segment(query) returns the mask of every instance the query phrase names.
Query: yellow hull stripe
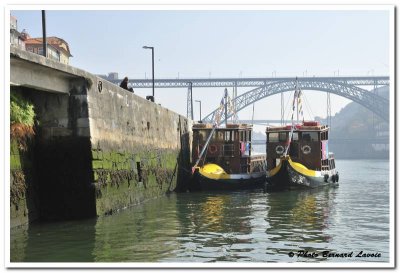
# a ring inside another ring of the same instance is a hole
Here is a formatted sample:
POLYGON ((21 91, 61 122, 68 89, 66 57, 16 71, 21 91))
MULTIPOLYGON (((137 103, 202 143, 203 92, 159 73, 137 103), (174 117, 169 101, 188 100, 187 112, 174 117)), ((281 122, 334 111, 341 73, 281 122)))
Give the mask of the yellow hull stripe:
POLYGON ((288 158, 281 158, 280 163, 276 167, 269 171, 269 172, 268 176, 271 177, 277 174, 280 170, 282 166, 282 162, 285 160, 287 160, 291 167, 296 171, 301 174, 306 176, 317 177, 321 175, 321 173, 313 170, 311 170, 306 167, 300 163, 292 161, 290 157, 286 157, 288 158))
POLYGON ((282 164, 282 161, 280 161, 280 163, 276 167, 269 171, 269 176, 273 176, 278 173, 281 168, 282 164))
POLYGON ((214 164, 210 163, 212 164, 207 164, 200 168, 199 169, 199 173, 204 176, 210 179, 218 180, 219 179, 230 179, 230 175, 225 172, 223 168, 216 164, 214 164))
POLYGON ((318 173, 316 171, 308 169, 308 168, 301 164, 296 162, 293 162, 289 157, 288 161, 291 167, 296 171, 301 174, 306 176, 310 176, 314 177, 318 176, 318 173))

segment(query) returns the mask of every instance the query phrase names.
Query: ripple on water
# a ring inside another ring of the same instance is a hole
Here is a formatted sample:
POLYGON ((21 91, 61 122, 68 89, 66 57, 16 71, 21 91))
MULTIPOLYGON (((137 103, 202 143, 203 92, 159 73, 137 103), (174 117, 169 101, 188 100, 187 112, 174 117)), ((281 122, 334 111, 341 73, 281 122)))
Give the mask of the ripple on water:
POLYGON ((11 235, 11 256, 13 261, 34 261, 141 262, 179 262, 183 263, 200 262, 208 263, 219 262, 271 263, 318 262, 342 262, 344 260, 325 258, 307 259, 299 257, 289 257, 287 253, 302 250, 321 252, 326 250, 337 252, 362 250, 382 253, 382 257, 374 259, 349 259, 344 262, 389 262, 389 194, 387 161, 343 161, 337 160, 337 166, 341 174, 340 187, 317 190, 280 192, 265 194, 260 191, 248 191, 228 193, 209 193, 205 192, 172 194, 168 197, 151 200, 141 205, 123 210, 110 216, 86 221, 67 222, 55 224, 32 225, 28 230, 12 230, 11 235), (381 186, 376 188, 377 179, 381 186))

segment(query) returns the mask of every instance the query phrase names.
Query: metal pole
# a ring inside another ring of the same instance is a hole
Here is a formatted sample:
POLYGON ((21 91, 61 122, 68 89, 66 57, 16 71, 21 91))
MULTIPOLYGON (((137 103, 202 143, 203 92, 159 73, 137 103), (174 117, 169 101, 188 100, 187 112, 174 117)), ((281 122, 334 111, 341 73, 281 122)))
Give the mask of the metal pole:
POLYGON ((296 109, 297 123, 299 123, 299 108, 298 108, 299 106, 298 101, 299 103, 298 96, 298 80, 296 76, 295 94, 295 95, 296 97, 296 93, 297 91, 297 96, 296 98, 295 96, 296 102, 296 109))
POLYGON ((284 123, 284 96, 282 91, 281 93, 281 124, 283 127, 284 123))
POLYGON ((192 82, 188 82, 189 86, 188 85, 187 102, 187 118, 191 118, 192 120, 194 119, 193 112, 193 105, 192 88, 192 82))
POLYGON ((227 103, 228 91, 226 87, 225 90, 225 124, 227 128, 227 118, 228 120, 227 111, 227 103))
POLYGON ((255 104, 253 101, 252 114, 252 125, 254 125, 254 104, 255 104))
POLYGON ((154 70, 154 47, 151 47, 152 51, 152 88, 153 86, 152 90, 152 94, 154 101, 155 92, 154 90, 155 88, 154 70))
POLYGON ((200 114, 199 119, 201 122, 201 100, 196 100, 194 101, 199 103, 199 110, 200 114))
POLYGON ((46 57, 47 57, 47 46, 46 29, 46 21, 45 10, 42 10, 42 25, 43 41, 43 56, 46 57))
POLYGON ((201 101, 199 101, 200 103, 200 121, 201 119, 201 101))
POLYGON ((193 98, 192 94, 193 96, 192 91, 192 82, 190 82, 190 98, 191 102, 190 100, 191 108, 191 117, 192 121, 194 119, 193 110, 193 98))

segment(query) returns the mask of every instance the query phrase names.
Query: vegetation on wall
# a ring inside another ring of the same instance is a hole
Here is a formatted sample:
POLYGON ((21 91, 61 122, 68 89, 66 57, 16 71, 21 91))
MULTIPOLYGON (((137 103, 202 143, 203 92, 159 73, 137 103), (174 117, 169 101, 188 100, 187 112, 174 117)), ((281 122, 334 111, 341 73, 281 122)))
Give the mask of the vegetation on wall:
POLYGON ((11 91, 10 98, 10 129, 11 139, 17 141, 18 145, 21 150, 27 150, 27 142, 35 135, 33 128, 35 117, 34 107, 32 103, 21 95, 15 92, 11 91))

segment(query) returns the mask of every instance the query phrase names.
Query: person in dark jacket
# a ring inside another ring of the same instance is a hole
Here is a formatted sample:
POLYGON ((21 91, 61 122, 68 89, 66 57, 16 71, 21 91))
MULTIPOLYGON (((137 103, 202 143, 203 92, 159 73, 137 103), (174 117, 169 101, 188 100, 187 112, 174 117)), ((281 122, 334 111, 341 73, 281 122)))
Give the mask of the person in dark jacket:
POLYGON ((121 83, 120 82, 120 87, 132 92, 134 92, 133 89, 134 88, 128 88, 128 77, 125 77, 121 83))

